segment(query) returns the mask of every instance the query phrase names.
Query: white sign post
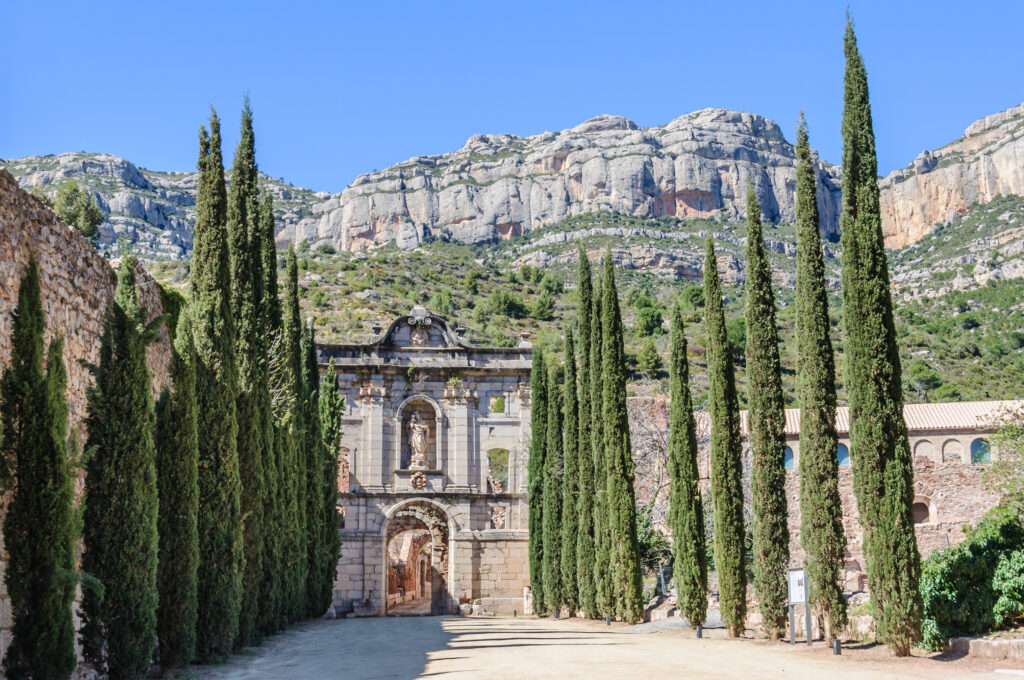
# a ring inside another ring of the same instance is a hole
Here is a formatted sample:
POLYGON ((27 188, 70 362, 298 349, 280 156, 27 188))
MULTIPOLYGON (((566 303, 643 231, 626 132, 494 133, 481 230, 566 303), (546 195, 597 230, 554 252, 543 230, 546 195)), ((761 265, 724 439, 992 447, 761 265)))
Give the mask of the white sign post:
POLYGON ((795 604, 805 604, 805 628, 807 644, 811 646, 811 616, 809 604, 809 583, 804 569, 793 569, 788 571, 788 593, 790 624, 790 644, 795 644, 795 604))

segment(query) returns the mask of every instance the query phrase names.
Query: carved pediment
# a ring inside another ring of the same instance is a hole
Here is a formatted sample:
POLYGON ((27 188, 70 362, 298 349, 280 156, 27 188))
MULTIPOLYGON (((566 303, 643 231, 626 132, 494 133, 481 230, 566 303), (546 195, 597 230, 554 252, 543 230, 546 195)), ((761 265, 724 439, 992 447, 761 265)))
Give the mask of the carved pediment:
POLYGON ((421 306, 417 305, 411 310, 410 314, 400 317, 393 322, 376 344, 386 347, 422 349, 466 347, 456 337, 444 318, 430 313, 421 306))

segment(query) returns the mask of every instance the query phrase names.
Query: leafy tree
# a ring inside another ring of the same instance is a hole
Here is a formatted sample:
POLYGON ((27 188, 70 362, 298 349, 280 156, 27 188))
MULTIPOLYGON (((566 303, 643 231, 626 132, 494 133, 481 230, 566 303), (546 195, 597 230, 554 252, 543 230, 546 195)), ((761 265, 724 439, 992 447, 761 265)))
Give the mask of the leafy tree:
POLYGON ((689 369, 686 351, 687 344, 682 313, 678 305, 672 309, 670 372, 671 390, 668 462, 667 467, 670 480, 668 526, 672 534, 673 573, 678 595, 678 607, 693 627, 704 625, 707 607, 707 568, 703 508, 699 486, 698 451, 689 380, 689 369))
POLYGON ((939 373, 932 368, 925 362, 918 361, 910 365, 908 370, 913 388, 921 395, 937 388, 942 384, 942 379, 939 373))
POLYGON ((729 320, 726 324, 726 331, 728 346, 733 356, 734 361, 741 363, 745 363, 745 355, 747 343, 747 319, 740 317, 729 320))
POLYGON ((210 135, 205 128, 200 129, 199 181, 191 274, 192 328, 196 357, 196 389, 199 442, 199 512, 197 525, 199 534, 198 607, 196 651, 200 659, 207 660, 229 654, 237 635, 244 564, 237 441, 236 398, 238 390, 238 376, 234 347, 235 326, 230 303, 230 274, 227 232, 227 200, 221 151, 220 123, 214 111, 210 120, 210 135))
POLYGON ((751 490, 753 513, 753 565, 754 587, 764 628, 770 640, 777 640, 785 629, 788 605, 786 571, 789 561, 788 512, 785 485, 785 418, 775 301, 771 278, 771 265, 763 242, 760 207, 752 185, 748 185, 746 201, 748 228, 747 241, 746 324, 748 329, 746 350, 748 389, 748 438, 753 460, 751 490))
POLYGON ((640 558, 636 530, 636 508, 634 492, 634 468, 629 430, 625 385, 626 373, 622 323, 610 251, 605 254, 602 296, 602 416, 604 423, 604 445, 607 469, 605 509, 607 516, 607 533, 608 577, 614 606, 608 608, 624 621, 634 623, 642 619, 643 609, 640 558))
POLYGON ((637 334, 642 337, 646 337, 660 333, 663 325, 663 317, 661 312, 657 309, 651 306, 646 306, 639 309, 636 317, 635 328, 637 334))
POLYGON ((684 288, 680 296, 680 303, 684 309, 695 310, 702 308, 704 305, 704 290, 702 285, 697 284, 693 284, 684 288))
POLYGON ((654 376, 662 370, 662 360, 658 351, 652 338, 648 337, 644 342, 640 353, 637 358, 637 365, 639 372, 647 376, 654 376))
POLYGON ((593 618, 598 617, 593 567, 595 560, 594 527, 595 478, 592 437, 593 424, 591 414, 593 369, 590 338, 593 316, 593 283, 590 264, 581 243, 578 249, 578 278, 579 302, 577 324, 579 343, 579 391, 578 466, 579 490, 577 502, 576 549, 579 604, 587 616, 593 618))
POLYGON ((264 447, 268 445, 262 421, 261 399, 266 380, 262 365, 265 361, 264 340, 266 334, 262 318, 262 257, 259 229, 258 175, 255 157, 251 107, 247 96, 241 118, 241 132, 234 159, 227 211, 227 229, 230 257, 231 305, 235 323, 234 351, 238 370, 238 394, 236 400, 236 419, 242 426, 238 427, 237 454, 241 485, 240 502, 244 523, 243 546, 245 566, 237 642, 240 647, 257 643, 262 638, 258 620, 263 577, 265 482, 263 470, 264 447))
POLYGON ((591 318, 591 431, 595 494, 594 501, 594 534, 595 558, 592 566, 595 592, 595 604, 598 616, 609 616, 614 614, 614 594, 610 572, 610 542, 607 512, 607 485, 609 466, 605 446, 605 425, 603 403, 604 380, 603 349, 603 328, 602 311, 604 282, 599 278, 593 299, 591 318))
POLYGON ((710 456, 714 510, 714 529, 715 561, 719 582, 721 616, 731 637, 739 637, 745 626, 747 581, 745 568, 742 472, 742 446, 740 436, 739 410, 732 363, 727 336, 720 282, 713 242, 709 234, 707 241, 704 272, 705 280, 705 324, 708 343, 707 353, 709 409, 712 423, 710 456))
POLYGON ((841 241, 842 245, 842 285, 844 320, 844 380, 850 405, 854 485, 864 537, 864 547, 878 639, 888 645, 897 656, 908 656, 912 645, 921 638, 922 603, 918 583, 921 572, 911 509, 914 494, 912 462, 903 410, 901 370, 893 316, 888 269, 882 234, 876 155, 866 73, 851 23, 848 19, 844 41, 846 64, 844 87, 841 241))
POLYGON ((499 314, 515 318, 521 318, 526 314, 526 309, 520 296, 500 288, 496 288, 487 299, 486 310, 492 314, 499 314))
POLYGON ((561 592, 564 605, 572 616, 579 608, 576 550, 576 510, 578 506, 579 482, 579 407, 575 342, 571 326, 565 334, 565 361, 562 420, 564 431, 563 471, 561 489, 562 494, 561 503, 562 519, 560 525, 560 548, 561 592))
POLYGON ((53 203, 53 210, 63 222, 78 229, 81 234, 87 238, 95 237, 97 229, 104 219, 103 214, 88 190, 80 188, 76 181, 72 180, 63 185, 59 190, 53 203))
POLYGON ((304 363, 303 385, 305 394, 305 443, 303 448, 306 459, 306 504, 305 508, 307 555, 306 602, 305 613, 307 617, 321 616, 326 608, 320 609, 323 590, 320 571, 323 560, 323 554, 327 547, 324 543, 326 535, 325 526, 328 521, 327 508, 324 502, 324 454, 319 412, 320 377, 316 354, 314 329, 310 324, 303 333, 302 351, 304 363))
POLYGON ((564 284, 562 278, 553 272, 550 271, 542 275, 543 277, 540 282, 541 289, 553 296, 555 295, 559 295, 563 292, 564 284))
POLYGON ((563 442, 562 420, 563 402, 561 389, 563 374, 556 362, 551 362, 548 375, 547 414, 546 427, 547 433, 543 473, 543 556, 542 575, 544 591, 544 601, 547 611, 556 612, 564 605, 560 562, 561 552, 563 442))
POLYGON ((961 401, 963 397, 959 387, 951 383, 945 383, 936 388, 931 395, 936 402, 961 401))
POLYGON ((998 451, 998 455, 985 473, 986 484, 1004 498, 1003 502, 1017 509, 1018 513, 1024 516, 1024 406, 1006 408, 995 416, 993 424, 999 427, 992 441, 998 451))
POLYGON ((98 672, 117 678, 144 678, 152 661, 156 634, 158 537, 157 532, 158 498, 154 438, 155 418, 145 349, 155 338, 162 316, 146 325, 146 310, 139 306, 135 275, 137 260, 131 254, 121 261, 115 295, 105 314, 103 332, 100 339, 99 364, 91 368, 95 384, 87 391, 87 442, 86 484, 83 517, 83 544, 82 569, 104 585, 104 595, 87 589, 82 602, 83 621, 81 634, 84 657, 98 672))
POLYGON ((334 573, 340 556, 339 519, 336 507, 337 503, 341 425, 345 402, 339 386, 332 358, 320 385, 319 408, 320 433, 322 440, 321 483, 319 500, 323 507, 324 516, 316 576, 318 588, 315 592, 312 610, 319 615, 328 609, 333 599, 334 573))
POLYGON ((5 488, 15 487, 4 521, 4 539, 7 556, 5 578, 13 622, 12 638, 3 661, 5 674, 10 679, 30 678, 67 679, 76 666, 72 617, 76 538, 70 465, 66 451, 67 431, 66 375, 63 360, 63 340, 58 337, 51 341, 45 367, 43 359, 45 326, 37 261, 32 254, 20 281, 17 304, 12 316, 9 363, 0 380, 0 464, 5 488))
POLYGON ((548 411, 547 368, 542 348, 536 347, 532 355, 531 384, 531 442, 527 473, 528 481, 529 568, 534 613, 545 612, 543 569, 544 557, 543 522, 543 502, 545 457, 547 446, 547 425, 548 411))
POLYGON ((529 310, 529 315, 535 319, 540 320, 549 320, 553 317, 555 306, 554 298, 548 290, 544 290, 534 301, 529 310))
POLYGON ((295 621, 305 616, 307 599, 306 587, 308 571, 306 499, 307 491, 307 461, 305 453, 306 433, 305 415, 307 402, 304 376, 303 332, 298 295, 298 265, 294 248, 290 248, 287 256, 286 269, 286 286, 283 333, 288 388, 291 396, 289 412, 286 416, 285 461, 282 467, 285 478, 282 482, 288 505, 288 519, 286 523, 287 544, 283 551, 284 567, 288 575, 284 598, 287 621, 295 621))
POLYGON ((454 306, 450 289, 444 287, 438 294, 431 299, 431 306, 436 313, 445 317, 449 317, 454 311, 454 306))
POLYGON ((811 606, 820 613, 827 625, 827 633, 833 640, 846 625, 847 617, 842 581, 846 540, 842 522, 842 508, 838 485, 837 436, 835 426, 836 403, 835 362, 830 335, 830 324, 816 193, 816 181, 805 122, 802 117, 797 134, 797 283, 796 302, 797 392, 801 409, 799 472, 801 523, 801 544, 806 554, 805 566, 811 585, 811 606))
POLYGON ((198 503, 198 419, 195 388, 195 358, 190 317, 187 311, 180 316, 169 367, 174 392, 165 388, 156 404, 156 467, 160 511, 158 515, 157 630, 159 662, 165 671, 186 667, 193 657, 196 639, 198 547, 199 543, 197 527, 198 503))

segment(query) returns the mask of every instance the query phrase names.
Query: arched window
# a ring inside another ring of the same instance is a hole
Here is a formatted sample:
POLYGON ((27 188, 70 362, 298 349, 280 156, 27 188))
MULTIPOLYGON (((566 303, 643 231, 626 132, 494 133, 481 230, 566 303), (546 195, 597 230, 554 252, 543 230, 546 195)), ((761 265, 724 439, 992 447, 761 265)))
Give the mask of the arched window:
POLYGON ((979 438, 972 441, 970 449, 972 463, 991 463, 991 453, 989 444, 987 440, 979 438))
POLYGON ((791 447, 786 446, 784 452, 784 465, 785 469, 795 469, 795 460, 794 453, 791 447))
POLYGON ((918 501, 913 503, 912 508, 913 520, 915 524, 921 524, 929 522, 930 518, 930 511, 929 507, 926 503, 918 501))
POLYGON ((839 443, 837 447, 837 455, 838 465, 841 467, 848 467, 851 465, 849 449, 846 445, 839 443))

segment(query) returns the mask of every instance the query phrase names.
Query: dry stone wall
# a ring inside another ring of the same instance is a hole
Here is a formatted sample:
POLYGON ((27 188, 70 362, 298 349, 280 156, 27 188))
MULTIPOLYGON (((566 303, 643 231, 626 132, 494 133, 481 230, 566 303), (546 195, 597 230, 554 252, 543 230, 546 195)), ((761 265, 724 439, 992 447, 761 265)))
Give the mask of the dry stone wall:
MULTIPOLYGON (((19 188, 17 182, 6 170, 0 169, 0 372, 6 369, 10 358, 12 313, 16 305, 20 278, 33 252, 39 263, 47 345, 57 334, 65 337, 64 359, 68 375, 69 426, 83 445, 85 440, 86 391, 91 379, 85 364, 98 362, 104 311, 113 296, 116 284, 115 272, 108 261, 76 230, 66 225, 37 198, 19 188)), ((168 369, 170 347, 165 333, 161 332, 159 339, 146 351, 154 396, 169 383, 168 369)), ((146 307, 150 320, 162 313, 158 283, 141 267, 136 271, 141 304, 146 307)), ((0 658, 4 654, 10 641, 11 609, 5 583, 0 578, 0 658)), ((9 496, 0 499, 0 511, 5 513, 9 496)), ((6 552, 0 561, 0 573, 5 566, 6 552)), ((83 483, 80 479, 76 488, 80 492, 83 483)))

